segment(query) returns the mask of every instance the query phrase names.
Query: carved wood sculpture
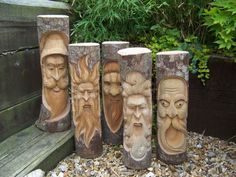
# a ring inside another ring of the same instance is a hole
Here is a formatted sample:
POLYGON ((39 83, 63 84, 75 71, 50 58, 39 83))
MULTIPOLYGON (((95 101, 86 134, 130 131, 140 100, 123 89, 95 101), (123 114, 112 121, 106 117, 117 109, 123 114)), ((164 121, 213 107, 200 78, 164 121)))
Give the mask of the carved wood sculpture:
POLYGON ((181 163, 187 159, 186 150, 187 123, 188 105, 188 83, 189 75, 188 71, 189 61, 189 53, 185 51, 171 51, 167 52, 161 52, 157 53, 157 60, 156 64, 157 68, 157 100, 158 104, 157 117, 158 130, 157 135, 158 139, 157 148, 157 154, 159 158, 163 161, 167 163, 173 164, 177 164, 181 163))
POLYGON ((71 124, 70 116, 69 115, 70 111, 70 107, 68 91, 68 70, 67 63, 69 36, 69 17, 64 15, 40 15, 37 17, 38 33, 39 42, 40 50, 40 59, 42 75, 43 84, 42 89, 42 103, 39 118, 36 122, 36 126, 41 129, 45 131, 53 132, 62 131, 69 129, 71 124))
POLYGON ((75 127, 75 132, 76 150, 77 154, 84 158, 94 158, 100 156, 102 153, 101 122, 100 124, 100 110, 99 87, 99 80, 100 48, 98 43, 80 43, 76 44, 69 44, 69 60, 71 81, 72 93, 72 104, 73 120, 75 127))
POLYGON ((103 66, 102 85, 103 107, 102 125, 102 129, 103 141, 108 144, 122 144, 123 138, 123 102, 121 85, 120 74, 120 67, 118 61, 120 55, 116 54, 118 50, 129 47, 129 42, 119 41, 107 41, 102 43, 102 54, 103 66))
POLYGON ((121 74, 123 93, 122 91, 124 105, 123 106, 124 120, 123 151, 123 159, 125 166, 135 169, 143 169, 149 167, 151 163, 151 140, 152 130, 151 132, 152 124, 152 107, 151 84, 151 74, 152 68, 151 51, 146 48, 131 48, 123 49, 118 51, 122 58, 120 60, 121 74))

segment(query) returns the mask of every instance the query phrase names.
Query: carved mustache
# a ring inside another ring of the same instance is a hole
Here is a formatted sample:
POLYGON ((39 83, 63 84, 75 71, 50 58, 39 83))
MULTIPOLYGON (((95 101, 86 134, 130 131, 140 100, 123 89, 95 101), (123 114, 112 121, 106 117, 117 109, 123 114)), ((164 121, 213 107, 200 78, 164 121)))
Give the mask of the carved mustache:
POLYGON ((172 124, 173 128, 174 128, 179 131, 186 135, 187 133, 186 128, 186 124, 185 120, 181 119, 177 116, 173 118, 171 118, 167 116, 166 118, 161 120, 159 118, 159 125, 162 125, 163 124, 167 130, 172 124), (161 122, 164 121, 163 123, 161 122))
POLYGON ((48 89, 52 89, 56 87, 57 87, 61 89, 65 89, 68 85, 68 77, 62 77, 57 81, 52 77, 50 77, 50 78, 44 77, 43 82, 45 87, 50 88, 48 89))

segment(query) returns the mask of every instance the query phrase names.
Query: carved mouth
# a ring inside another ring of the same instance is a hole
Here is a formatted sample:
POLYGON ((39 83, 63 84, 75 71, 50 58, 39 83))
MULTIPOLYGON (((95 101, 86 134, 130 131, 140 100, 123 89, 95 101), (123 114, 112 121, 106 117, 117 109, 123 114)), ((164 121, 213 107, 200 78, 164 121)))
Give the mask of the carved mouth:
POLYGON ((142 127, 142 123, 134 123, 133 125, 136 127, 142 127))
POLYGON ((85 104, 83 107, 83 109, 91 109, 91 105, 89 104, 85 104))
POLYGON ((61 89, 57 86, 53 88, 54 93, 55 92, 59 92, 60 90, 61 89))

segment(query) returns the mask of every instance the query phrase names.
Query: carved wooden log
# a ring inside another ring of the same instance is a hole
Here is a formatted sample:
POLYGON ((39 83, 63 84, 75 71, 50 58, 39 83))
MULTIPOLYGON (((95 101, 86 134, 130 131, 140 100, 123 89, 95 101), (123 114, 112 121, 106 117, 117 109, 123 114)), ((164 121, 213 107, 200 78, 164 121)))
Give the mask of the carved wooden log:
POLYGON ((39 15, 37 18, 38 31, 38 35, 40 51, 40 59, 42 75, 43 84, 42 89, 42 103, 39 118, 36 122, 36 126, 41 129, 45 131, 53 132, 62 131, 69 129, 71 124, 70 115, 70 105, 68 91, 68 83, 69 85, 68 72, 67 61, 68 57, 69 31, 69 17, 64 15, 39 15))
POLYGON ((120 62, 121 72, 123 103, 124 124, 123 147, 124 147, 123 154, 123 159, 125 166, 135 169, 143 169, 149 167, 151 163, 151 158, 152 150, 151 146, 152 124, 152 98, 151 87, 152 65, 151 52, 149 49, 136 47, 137 48, 130 48, 119 50, 118 52, 121 56, 120 62))
POLYGON ((189 61, 189 53, 185 51, 169 51, 167 52, 161 52, 157 53, 157 60, 156 64, 157 70, 157 103, 158 107, 157 114, 157 122, 158 126, 157 139, 157 156, 163 161, 170 164, 177 164, 181 163, 187 159, 186 150, 187 123, 188 105, 188 85, 189 75, 188 71, 189 61))
POLYGON ((102 55, 103 65, 102 86, 103 106, 102 127, 102 131, 103 141, 107 144, 111 144, 115 145, 122 144, 123 138, 123 102, 121 85, 120 74, 120 68, 118 58, 119 60, 120 56, 117 52, 118 50, 129 47, 129 42, 119 41, 107 41, 102 43, 102 55))
POLYGON ((75 127, 75 134, 76 150, 77 154, 84 158, 93 158, 97 157, 101 155, 103 150, 102 146, 101 129, 100 114, 99 79, 100 53, 100 47, 98 43, 80 43, 76 44, 69 44, 69 61, 71 81, 72 93, 72 104, 73 120, 75 127))

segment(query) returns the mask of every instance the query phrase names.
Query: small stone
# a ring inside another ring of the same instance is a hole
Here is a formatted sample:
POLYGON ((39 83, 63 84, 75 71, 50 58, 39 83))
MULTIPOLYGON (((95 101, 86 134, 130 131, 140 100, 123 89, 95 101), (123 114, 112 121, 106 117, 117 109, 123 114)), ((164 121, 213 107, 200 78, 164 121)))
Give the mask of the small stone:
POLYGON ((210 157, 214 157, 215 155, 215 153, 211 151, 209 152, 208 152, 207 156, 210 157))
POLYGON ((95 161, 94 164, 95 166, 99 166, 100 163, 97 161, 95 161))
POLYGON ((154 168, 150 167, 146 170, 151 171, 153 171, 153 169, 154 168))
POLYGON ((66 163, 62 163, 58 168, 61 170, 59 171, 66 172, 68 169, 68 165, 66 163))
POLYGON ((146 177, 155 177, 155 174, 151 172, 149 172, 149 173, 144 176, 146 177))

